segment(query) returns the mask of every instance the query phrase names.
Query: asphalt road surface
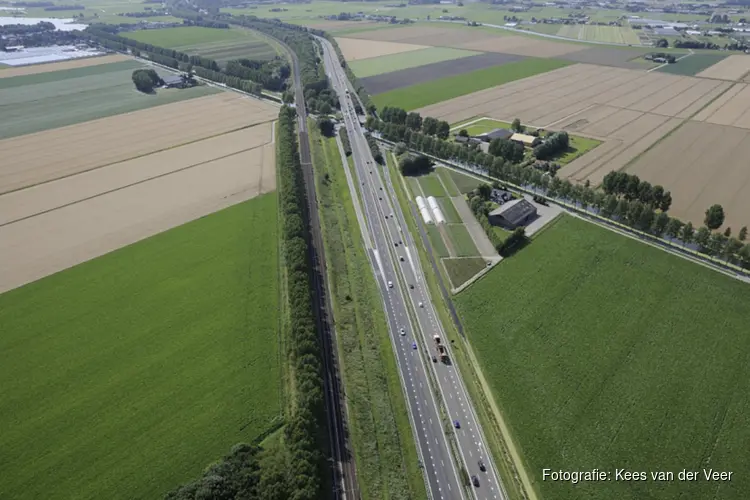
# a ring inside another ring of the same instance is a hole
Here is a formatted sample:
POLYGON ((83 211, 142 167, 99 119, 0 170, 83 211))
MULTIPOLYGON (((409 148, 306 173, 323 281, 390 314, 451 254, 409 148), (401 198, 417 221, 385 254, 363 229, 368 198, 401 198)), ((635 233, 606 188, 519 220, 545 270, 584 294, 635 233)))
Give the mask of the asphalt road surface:
POLYGON ((351 87, 332 47, 326 40, 320 39, 324 49, 325 63, 333 86, 339 97, 355 164, 355 171, 363 196, 364 212, 373 241, 372 261, 384 299, 386 312, 413 421, 417 441, 423 460, 428 485, 433 497, 450 499, 466 497, 457 470, 463 467, 471 478, 476 477, 479 484, 470 486, 471 496, 478 499, 507 499, 487 447, 486 442, 456 366, 451 363, 450 345, 446 345, 449 360, 440 362, 434 340, 436 334, 445 345, 445 333, 432 305, 417 252, 398 202, 393 199, 393 186, 386 170, 375 163, 347 89, 351 87), (430 386, 430 377, 437 383, 438 393, 449 415, 442 417, 430 386), (454 435, 459 457, 458 464, 453 463, 446 431, 454 435), (409 321, 409 309, 417 320, 413 328, 409 321), (486 470, 480 470, 480 460, 486 470))

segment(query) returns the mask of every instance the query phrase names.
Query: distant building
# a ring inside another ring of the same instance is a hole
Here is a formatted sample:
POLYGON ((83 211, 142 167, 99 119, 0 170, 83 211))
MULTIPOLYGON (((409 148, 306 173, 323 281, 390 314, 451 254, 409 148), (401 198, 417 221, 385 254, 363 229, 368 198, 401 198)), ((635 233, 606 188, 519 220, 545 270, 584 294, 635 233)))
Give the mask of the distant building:
POLYGON ((530 135, 517 133, 513 133, 509 140, 518 142, 522 144, 526 147, 533 147, 540 143, 541 139, 539 137, 530 135))
POLYGON ((490 142, 495 139, 509 139, 513 135, 513 132, 507 129, 498 128, 486 133, 475 136, 478 138, 486 142, 490 142))
POLYGON ((168 75, 161 78, 164 82, 164 86, 168 88, 184 88, 186 85, 184 80, 182 76, 176 75, 168 75))
POLYGON ((17 46, 7 46, 3 49, 7 52, 18 52, 23 50, 24 48, 24 46, 19 45, 17 46))
POLYGON ((488 217, 489 221, 492 225, 504 227, 510 229, 514 229, 518 227, 525 226, 537 217, 537 208, 530 202, 522 198, 508 202, 489 213, 488 217))

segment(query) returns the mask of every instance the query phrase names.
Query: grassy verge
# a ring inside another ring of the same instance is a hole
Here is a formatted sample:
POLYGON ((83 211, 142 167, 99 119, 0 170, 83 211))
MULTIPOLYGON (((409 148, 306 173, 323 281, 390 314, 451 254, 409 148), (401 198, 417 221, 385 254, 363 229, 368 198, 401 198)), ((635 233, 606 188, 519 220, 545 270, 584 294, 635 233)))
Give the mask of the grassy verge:
POLYGON ((480 257, 469 257, 463 258, 443 259, 443 264, 453 287, 457 287, 464 283, 487 266, 484 259, 480 257))
POLYGON ((315 126, 310 126, 322 228, 325 244, 339 355, 347 398, 350 436, 356 460, 358 477, 363 498, 427 498, 403 394, 380 297, 357 227, 358 223, 335 139, 321 138, 315 126))
POLYGON ((278 345, 277 194, 271 193, 162 233, 9 292, 0 296, 0 388, 0 446, 5 460, 0 460, 1 496, 14 499, 125 498, 160 498, 166 491, 194 477, 238 442, 250 442, 277 421, 281 410, 278 345))
MULTIPOLYGON (((399 173, 392 159, 392 155, 388 155, 388 168, 393 179, 397 197, 404 211, 407 224, 417 243, 418 254, 428 287, 439 318, 445 329, 448 340, 452 342, 453 359, 458 365, 463 376, 465 385, 474 404, 495 462, 502 477, 503 483, 510 498, 516 499, 529 498, 524 492, 517 477, 512 460, 506 447, 498 424, 481 386, 479 378, 475 371, 467 350, 463 348, 463 339, 459 336, 438 283, 438 278, 434 272, 421 239, 417 226, 408 204, 399 173)), ((447 281, 445 273, 441 270, 442 280, 447 281)))
POLYGON ((428 82, 394 90, 374 96, 373 101, 380 110, 385 106, 393 106, 408 110, 412 110, 499 85, 556 69, 572 64, 571 62, 553 59, 545 59, 529 58, 523 60, 459 75, 441 78, 428 82))
POLYGON ((600 498, 634 499, 720 498, 729 500, 750 498, 750 480, 744 475, 723 484, 712 481, 612 481, 578 483, 541 481, 541 468, 577 467, 594 463, 606 471, 622 467, 637 471, 724 470, 748 470, 750 458, 743 445, 748 429, 748 355, 750 343, 745 333, 750 316, 746 305, 750 297, 747 285, 646 245, 571 217, 562 217, 525 249, 457 297, 455 302, 493 393, 502 405, 514 435, 519 437, 533 479, 543 497, 561 499, 600 498), (515 291, 499 297, 498 287, 515 291))

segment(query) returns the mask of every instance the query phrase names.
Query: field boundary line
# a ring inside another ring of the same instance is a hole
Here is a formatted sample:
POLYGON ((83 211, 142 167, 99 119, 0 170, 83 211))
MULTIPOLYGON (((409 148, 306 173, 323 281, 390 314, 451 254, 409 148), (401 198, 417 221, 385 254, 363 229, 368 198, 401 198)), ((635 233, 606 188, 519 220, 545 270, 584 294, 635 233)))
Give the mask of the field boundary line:
MULTIPOLYGON (((266 124, 275 121, 275 119, 271 119, 266 121, 258 123, 254 125, 244 126, 224 132, 218 133, 201 138, 141 154, 125 159, 115 161, 90 168, 77 172, 64 175, 25 186, 2 192, 0 192, 0 196, 25 190, 30 188, 39 186, 78 175, 94 171, 129 161, 145 157, 154 154, 160 153, 206 140, 211 139, 257 126, 266 124)), ((241 152, 248 150, 238 151, 241 152)))
POLYGON ((157 179, 162 178, 213 162, 265 147, 267 143, 253 148, 249 148, 205 161, 190 165, 168 172, 160 174, 144 179, 111 189, 67 203, 10 221, 2 223, 0 223, 0 228, 58 210, 94 199, 103 196, 151 181, 157 179))
MULTIPOLYGON (((650 151, 679 130, 695 116, 705 109, 735 86, 731 85, 726 89, 717 95, 694 113, 683 119, 681 123, 669 132, 660 138, 644 150, 629 161, 617 171, 625 171, 637 161, 650 151)), ((698 123, 707 123, 709 122, 702 121, 698 123)), ((595 187, 600 187, 601 183, 595 187)))

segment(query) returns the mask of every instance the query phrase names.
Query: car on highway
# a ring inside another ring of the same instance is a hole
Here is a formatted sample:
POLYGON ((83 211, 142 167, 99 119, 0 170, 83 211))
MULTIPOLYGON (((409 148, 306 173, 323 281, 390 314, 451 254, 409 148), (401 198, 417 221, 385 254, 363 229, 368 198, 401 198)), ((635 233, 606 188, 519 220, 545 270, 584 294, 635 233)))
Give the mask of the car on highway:
POLYGON ((388 281, 388 288, 393 288, 393 284, 392 281, 388 281))
POLYGON ((418 304, 420 308, 423 308, 424 307, 423 302, 419 302, 419 304, 418 304))
POLYGON ((481 471, 486 471, 486 467, 483 461, 480 459, 478 462, 478 466, 481 471))
POLYGON ((405 257, 401 256, 399 257, 401 262, 404 262, 404 258, 405 257))
POLYGON ((398 247, 398 243, 397 242, 393 244, 395 245, 393 246, 398 247))
POLYGON ((415 351, 417 349, 417 345, 416 342, 413 342, 412 346, 415 351))
POLYGON ((460 429, 460 422, 458 420, 454 420, 453 424, 456 429, 460 429))
POLYGON ((479 487, 479 480, 477 476, 472 476, 472 483, 475 487, 479 487))
POLYGON ((433 363, 437 363, 437 359, 436 356, 432 356, 432 359, 433 363))
POLYGON ((401 336, 405 336, 405 329, 402 327, 400 330, 400 332, 401 336))
POLYGON ((411 285, 410 283, 409 288, 413 290, 414 289, 414 285, 412 283, 411 285))

